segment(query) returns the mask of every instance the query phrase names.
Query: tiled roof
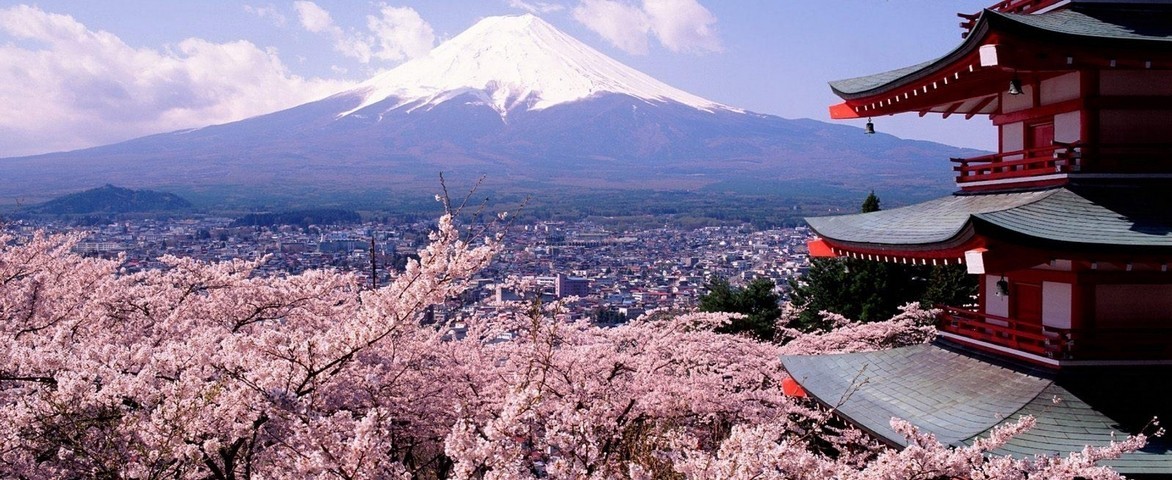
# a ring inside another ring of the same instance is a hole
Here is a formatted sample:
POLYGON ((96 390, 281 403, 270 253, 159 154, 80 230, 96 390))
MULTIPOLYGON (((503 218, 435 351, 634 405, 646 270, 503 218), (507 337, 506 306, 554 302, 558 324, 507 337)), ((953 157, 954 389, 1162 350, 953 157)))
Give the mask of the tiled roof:
MULTIPOLYGON (((977 32, 990 29, 1027 32, 1035 34, 1059 36, 1061 41, 1081 40, 1089 42, 1128 42, 1128 46, 1141 44, 1157 48, 1172 48, 1172 7, 1151 5, 1143 9, 1114 6, 1082 5, 1043 14, 1014 14, 985 10, 972 31, 977 32)), ((916 65, 871 75, 829 82, 832 90, 843 98, 863 97, 886 87, 912 80, 951 63, 978 48, 982 41, 981 35, 972 34, 958 47, 942 57, 916 65)))
POLYGON ((1165 186, 1091 186, 1063 188, 1042 191, 945 197, 906 207, 864 214, 807 218, 807 222, 818 235, 834 241, 890 247, 924 246, 952 241, 972 223, 978 233, 997 235, 1006 232, 1046 242, 1055 242, 1074 246, 1172 248, 1172 208, 1172 193, 1165 186))
POLYGON ((1000 16, 1006 24, 1013 23, 1047 32, 1088 38, 1172 44, 1172 10, 1165 5, 1145 8, 1132 8, 1113 6, 1090 6, 1061 10, 1045 14, 1014 14, 990 12, 990 14, 1000 16))
MULTIPOLYGON (((781 357, 785 368, 808 393, 857 425, 895 444, 905 445, 907 440, 889 428, 892 417, 901 418, 934 435, 943 443, 959 446, 971 443, 1002 423, 1015 421, 1022 415, 1033 415, 1038 421, 1034 428, 1016 437, 994 454, 1019 456, 1063 454, 1082 450, 1085 445, 1105 445, 1114 439, 1119 440, 1138 429, 1133 422, 1122 422, 1103 413, 1127 406, 1133 398, 1125 387, 1120 395, 1095 397, 1095 405, 1065 388, 1062 382, 1033 371, 1003 366, 936 345, 918 345, 882 351, 835 355, 781 357), (1118 405, 1103 405, 1104 400, 1118 405)), ((1172 454, 1159 439, 1150 442, 1147 448, 1107 463, 1125 474, 1148 473, 1172 474, 1172 454)), ((1100 383, 1102 388, 1114 388, 1112 382, 1096 377, 1091 381, 1100 383)), ((1134 412, 1141 415, 1157 414, 1169 408, 1164 405, 1151 412, 1134 412)), ((1096 371, 1092 375, 1109 376, 1112 371, 1096 371)))
POLYGON ((940 60, 941 59, 934 59, 920 64, 880 73, 859 77, 834 81, 829 82, 832 90, 841 95, 847 95, 856 94, 868 91, 900 79, 908 75, 926 68, 940 60))
POLYGON ((1052 195, 1054 191, 1029 192, 945 197, 905 207, 868 213, 826 217, 814 217, 805 219, 814 231, 822 237, 845 242, 891 245, 913 245, 945 242, 959 235, 975 214, 1002 211, 1033 203, 1052 195))
POLYGON ((1165 188, 1143 187, 1100 187, 1102 188, 1058 189, 1043 200, 999 211, 976 213, 974 217, 995 226, 1035 238, 1058 242, 1098 245, 1114 245, 1144 247, 1172 247, 1172 209, 1168 209, 1172 196, 1165 188))

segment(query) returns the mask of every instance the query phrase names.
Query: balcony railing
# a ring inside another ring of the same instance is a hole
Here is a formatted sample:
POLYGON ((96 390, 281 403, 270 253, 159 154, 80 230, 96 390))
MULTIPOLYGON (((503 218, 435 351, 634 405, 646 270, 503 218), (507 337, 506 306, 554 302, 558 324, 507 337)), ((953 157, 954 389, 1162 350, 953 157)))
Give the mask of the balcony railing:
POLYGON ((1067 144, 1057 143, 1050 146, 998 153, 972 158, 952 158, 951 162, 958 163, 952 169, 957 172, 956 181, 961 184, 972 182, 1033 177, 1050 174, 1078 172, 1081 167, 1082 147, 1078 144, 1067 144))
POLYGON ((1035 323, 1020 322, 1008 317, 985 314, 953 307, 944 306, 938 319, 937 326, 939 330, 1037 355, 1053 358, 1064 358, 1066 343, 1058 332, 1047 332, 1042 325, 1035 323))
POLYGON ((952 158, 953 170, 957 172, 956 180, 962 187, 977 182, 1012 179, 1023 182, 1042 176, 1062 173, 1079 174, 1172 174, 1172 144, 1107 144, 1057 143, 1050 146, 1004 152, 970 158, 952 158))
POLYGON ((980 313, 964 309, 944 306, 937 322, 938 330, 1028 353, 1058 360, 1120 360, 1129 361, 1152 360, 1172 360, 1172 328, 1115 328, 1067 329, 1044 326, 1038 323, 1018 321, 1012 318, 980 313))

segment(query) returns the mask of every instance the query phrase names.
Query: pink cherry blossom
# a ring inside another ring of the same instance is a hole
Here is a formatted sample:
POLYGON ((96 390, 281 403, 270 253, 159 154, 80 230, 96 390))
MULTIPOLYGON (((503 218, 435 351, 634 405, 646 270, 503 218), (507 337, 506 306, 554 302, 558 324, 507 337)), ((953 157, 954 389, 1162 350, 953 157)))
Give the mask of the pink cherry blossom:
POLYGON ((899 451, 887 449, 810 401, 783 396, 781 354, 856 351, 929 341, 933 332, 925 321, 932 313, 911 305, 891 321, 859 326, 842 319, 843 327, 819 336, 796 335, 784 346, 713 332, 730 317, 724 314, 659 311, 611 329, 566 320, 559 304, 512 303, 490 316, 465 319, 468 333, 460 339, 420 322, 426 308, 457 296, 501 247, 497 236, 470 241, 448 214, 440 219, 427 248, 387 285, 371 290, 347 273, 316 271, 289 277, 254 277, 258 261, 206 263, 178 257, 165 258, 166 268, 132 273, 120 270, 121 261, 79 257, 70 251, 78 236, 0 237, 0 415, 0 478, 351 479, 414 478, 831 478, 852 479, 905 478, 1120 478, 1095 462, 1141 447, 1142 435, 1068 456, 1020 460, 985 454, 1032 424, 1027 417, 966 448, 950 448, 901 421, 892 422, 913 446, 899 451))

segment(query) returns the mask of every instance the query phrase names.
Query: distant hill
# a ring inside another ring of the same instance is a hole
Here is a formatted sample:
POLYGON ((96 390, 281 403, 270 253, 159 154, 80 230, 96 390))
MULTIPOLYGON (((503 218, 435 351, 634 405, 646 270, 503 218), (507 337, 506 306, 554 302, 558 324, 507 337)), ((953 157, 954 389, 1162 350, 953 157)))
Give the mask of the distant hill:
POLYGON ((170 193, 147 190, 133 190, 107 184, 102 187, 62 196, 41 204, 31 206, 25 209, 26 213, 41 214, 76 214, 121 213, 175 211, 192 208, 192 204, 179 196, 170 193))

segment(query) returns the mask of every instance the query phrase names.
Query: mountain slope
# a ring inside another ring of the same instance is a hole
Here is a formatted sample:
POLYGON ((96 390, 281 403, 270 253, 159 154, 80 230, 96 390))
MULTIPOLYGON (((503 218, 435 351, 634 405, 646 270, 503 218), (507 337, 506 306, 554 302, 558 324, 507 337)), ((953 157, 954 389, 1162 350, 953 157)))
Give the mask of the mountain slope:
POLYGON ((302 192, 393 191, 435 191, 438 171, 471 179, 484 173, 493 187, 540 194, 572 187, 603 189, 693 189, 743 185, 759 190, 782 184, 825 185, 857 191, 900 189, 922 197, 947 192, 952 173, 945 158, 971 156, 975 152, 927 142, 901 140, 884 134, 864 136, 860 129, 809 120, 791 120, 737 110, 672 88, 600 54, 533 16, 487 18, 423 57, 374 78, 355 89, 297 107, 228 124, 157 135, 79 151, 0 160, 0 197, 53 195, 109 183, 142 187, 216 189, 240 196, 284 195, 306 197, 302 192))
POLYGON ((391 109, 410 103, 413 109, 437 105, 465 93, 471 93, 475 100, 491 107, 503 116, 515 108, 538 110, 586 98, 603 92, 623 94, 649 101, 682 103, 703 110, 732 109, 669 86, 610 58, 569 36, 534 15, 527 14, 513 17, 492 17, 485 19, 436 48, 425 57, 413 60, 395 69, 372 78, 352 91, 362 97, 362 101, 350 114, 388 98, 398 99, 391 109))

